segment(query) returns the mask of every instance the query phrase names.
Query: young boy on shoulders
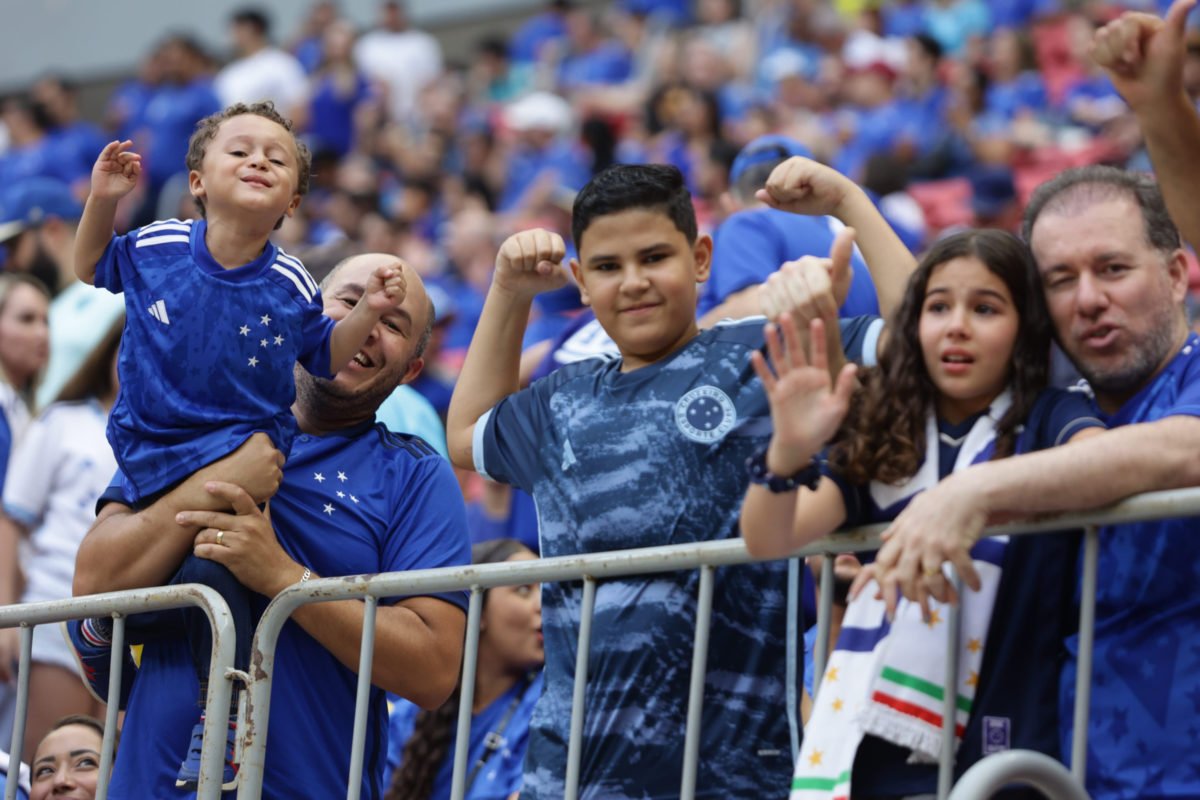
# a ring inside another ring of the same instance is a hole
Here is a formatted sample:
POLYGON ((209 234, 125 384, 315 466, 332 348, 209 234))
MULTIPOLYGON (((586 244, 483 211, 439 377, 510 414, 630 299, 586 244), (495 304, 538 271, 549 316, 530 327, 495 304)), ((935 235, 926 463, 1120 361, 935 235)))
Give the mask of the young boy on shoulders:
MULTIPOLYGON (((81 280, 124 295, 127 313, 119 364, 120 392, 109 421, 107 434, 119 464, 125 500, 134 507, 147 504, 201 468, 228 455, 257 433, 265 433, 285 458, 298 428, 290 410, 295 396, 294 370, 297 360, 313 375, 329 379, 352 360, 371 367, 361 349, 379 323, 398 314, 406 291, 400 266, 375 269, 352 311, 337 323, 323 315, 320 291, 301 263, 272 244, 268 237, 297 208, 308 186, 311 157, 286 120, 268 103, 234 105, 201 121, 190 139, 187 160, 191 193, 201 210, 201 221, 162 220, 120 237, 112 233, 117 202, 134 188, 142 167, 130 141, 108 143, 93 168, 91 188, 75 240, 75 270, 81 280)), ((247 668, 253 624, 248 591, 219 563, 189 556, 174 581, 206 583, 221 592, 235 615, 238 668, 247 668)), ((208 670, 208 623, 201 621, 191 641, 203 694, 208 670)), ((107 618, 76 624, 71 634, 101 645, 110 634, 107 618)), ((178 785, 195 785, 197 764, 184 763, 178 785)), ((236 783, 236 766, 226 763, 226 789, 236 783)), ((196 751, 203 722, 196 725, 196 751)))
MULTIPOLYGON (((572 231, 580 257, 570 265, 583 297, 619 349, 619 356, 578 361, 517 392, 521 338, 533 296, 563 284, 564 242, 543 229, 514 234, 501 247, 491 288, 451 404, 447 437, 454 463, 531 492, 538 504, 542 555, 555 556, 736 537, 738 506, 747 484, 746 459, 769 440, 771 420, 762 387, 750 367, 750 353, 764 346, 762 318, 698 329, 696 318, 697 287, 709 276, 712 239, 698 234, 692 204, 678 169, 665 165, 615 166, 597 175, 575 198, 572 231)), ((581 774, 582 796, 654 798, 678 797, 698 576, 690 571, 604 581, 597 587, 581 774)), ((780 562, 722 568, 717 571, 703 713, 698 784, 711 797, 753 797, 776 776, 788 776, 790 750, 785 713, 786 567, 780 562)), ((543 595, 547 685, 533 719, 522 798, 562 797, 581 589, 574 584, 548 584, 543 595)), ((842 323, 847 355, 855 359, 874 320, 860 318, 842 323)), ((850 248, 846 238, 836 256, 835 272, 846 272, 850 248)), ((788 293, 767 290, 776 301, 788 293)))

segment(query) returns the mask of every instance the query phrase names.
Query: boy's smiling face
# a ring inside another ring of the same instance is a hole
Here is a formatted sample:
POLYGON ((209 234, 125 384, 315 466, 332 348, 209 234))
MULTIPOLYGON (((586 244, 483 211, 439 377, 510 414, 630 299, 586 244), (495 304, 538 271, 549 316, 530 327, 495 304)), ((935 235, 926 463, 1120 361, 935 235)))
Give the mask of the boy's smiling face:
POLYGON ((301 198, 297 191, 299 179, 299 156, 292 134, 276 122, 255 114, 242 114, 223 121, 214 137, 207 145, 200 170, 193 170, 189 176, 191 194, 204 200, 208 218, 230 216, 244 219, 247 215, 262 216, 273 227, 283 216, 290 216, 298 206, 301 198))
POLYGON ((708 279, 713 241, 707 236, 699 236, 693 245, 664 212, 653 208, 633 208, 595 218, 581 237, 579 259, 570 262, 584 302, 592 308, 601 325, 617 344, 623 359, 622 371, 630 371, 657 361, 678 349, 697 334, 696 311, 697 285, 708 279))

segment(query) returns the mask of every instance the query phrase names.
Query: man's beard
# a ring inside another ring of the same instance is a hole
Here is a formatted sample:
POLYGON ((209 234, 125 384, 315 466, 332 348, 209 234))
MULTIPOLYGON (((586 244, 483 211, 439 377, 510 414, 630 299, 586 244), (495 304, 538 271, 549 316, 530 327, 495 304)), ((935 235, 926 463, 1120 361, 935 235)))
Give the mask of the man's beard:
POLYGON ((1094 368, 1085 361, 1072 359, 1079 371, 1094 391, 1104 395, 1127 396, 1134 394, 1151 378, 1166 359, 1173 347, 1175 338, 1172 324, 1159 324, 1149 331, 1145 337, 1131 346, 1125 359, 1119 364, 1109 368, 1094 368))
POLYGON ((348 390, 329 380, 315 377, 298 365, 295 372, 295 379, 297 400, 310 416, 328 421, 353 421, 373 419, 378 408, 400 384, 399 378, 406 370, 399 372, 394 382, 390 380, 378 380, 364 387, 348 390))

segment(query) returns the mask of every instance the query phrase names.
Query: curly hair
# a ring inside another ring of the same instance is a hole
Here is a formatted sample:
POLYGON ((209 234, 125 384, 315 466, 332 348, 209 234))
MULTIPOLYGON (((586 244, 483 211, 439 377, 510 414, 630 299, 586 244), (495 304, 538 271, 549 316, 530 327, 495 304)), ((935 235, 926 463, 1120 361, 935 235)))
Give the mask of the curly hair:
MULTIPOLYGON (((311 154, 307 146, 296 134, 292 122, 278 112, 270 100, 250 104, 236 103, 199 121, 189 140, 185 165, 189 171, 200 171, 209 143, 215 138, 222 123, 237 116, 252 115, 263 117, 281 126, 291 135, 298 157, 298 165, 296 193, 302 196, 308 192, 311 173, 311 154)), ((201 198, 195 198, 201 217, 206 215, 204 203, 201 198)))
MULTIPOLYGON (((400 764, 385 795, 385 800, 430 800, 434 781, 447 755, 454 736, 461 698, 461 679, 448 700, 436 709, 422 711, 416 716, 413 732, 404 746, 400 764)), ((514 539, 503 538, 477 543, 472 548, 472 563, 499 563, 520 552, 528 552, 528 548, 514 539)), ((482 602, 486 608, 487 595, 485 591, 482 602)))
POLYGON ((1033 260, 1026 246, 1012 234, 992 229, 976 229, 952 235, 934 244, 911 277, 877 367, 865 371, 844 424, 835 438, 830 454, 831 467, 856 485, 874 480, 895 484, 915 475, 925 457, 926 414, 938 395, 924 361, 918 330, 930 275, 938 266, 957 258, 976 258, 1005 283, 1013 299, 1020 323, 1013 349, 1009 382, 1013 404, 997 425, 996 459, 1012 454, 1018 427, 1027 416, 1048 379, 1051 324, 1033 260))

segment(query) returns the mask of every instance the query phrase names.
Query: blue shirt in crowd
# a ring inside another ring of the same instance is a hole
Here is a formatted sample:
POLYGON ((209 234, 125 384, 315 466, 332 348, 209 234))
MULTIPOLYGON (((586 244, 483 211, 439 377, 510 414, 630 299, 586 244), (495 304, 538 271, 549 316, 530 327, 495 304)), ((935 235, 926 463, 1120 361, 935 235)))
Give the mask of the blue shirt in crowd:
MULTIPOLYGON (((712 267, 709 279, 702 287, 697 312, 703 315, 739 291, 763 282, 784 263, 808 255, 827 257, 836 236, 835 224, 829 217, 809 217, 766 207, 738 211, 724 221, 715 233, 712 267)), ((856 250, 851 260, 852 280, 849 293, 840 313, 844 317, 877 314, 879 310, 874 286, 865 262, 856 250)))

